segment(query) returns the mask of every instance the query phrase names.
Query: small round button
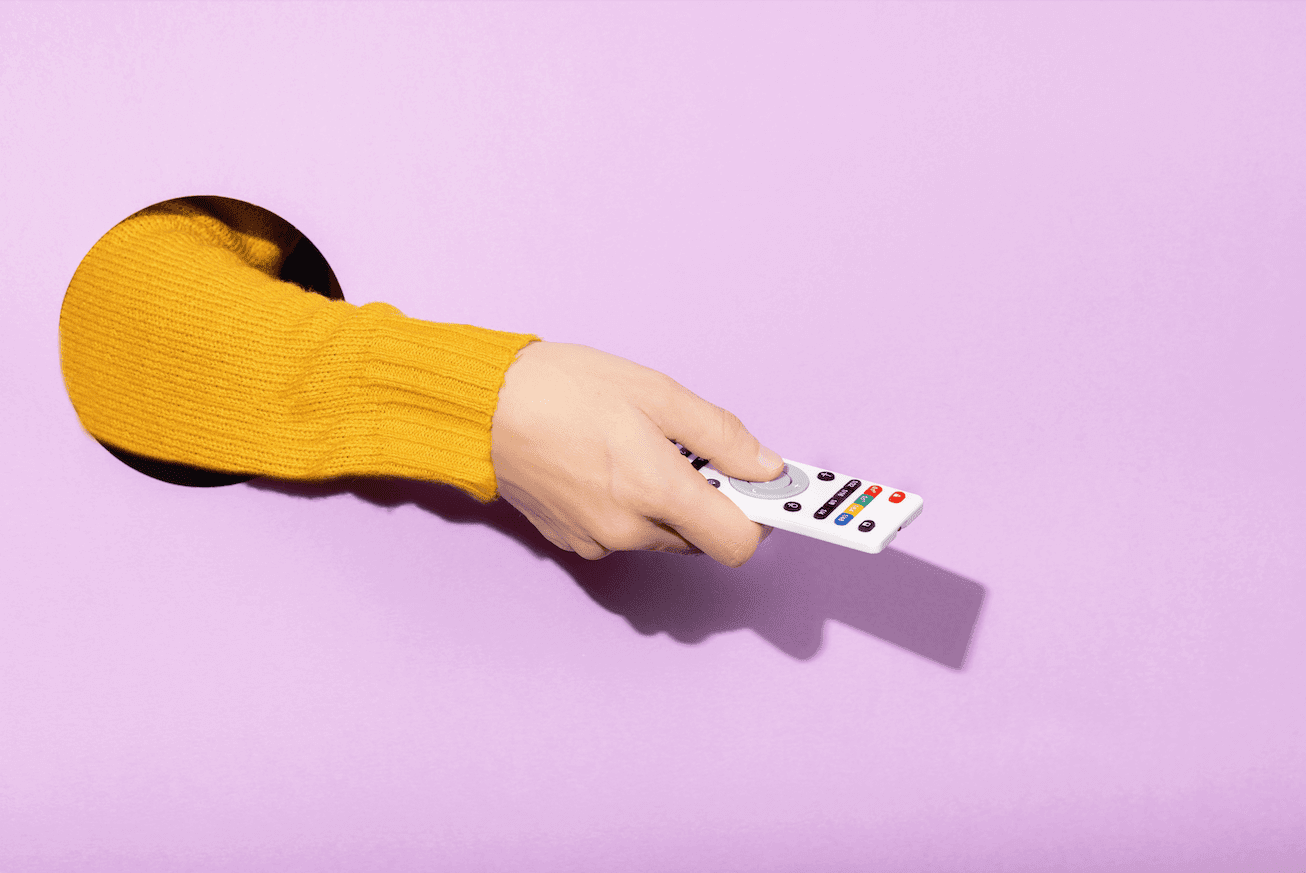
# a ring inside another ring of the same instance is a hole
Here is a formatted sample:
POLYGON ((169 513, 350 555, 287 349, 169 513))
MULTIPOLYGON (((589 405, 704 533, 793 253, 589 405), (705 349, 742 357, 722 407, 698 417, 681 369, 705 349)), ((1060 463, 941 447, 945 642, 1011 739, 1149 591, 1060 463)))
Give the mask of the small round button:
POLYGON ((715 488, 720 488, 720 481, 716 479, 707 479, 708 483, 715 488))
POLYGON ((797 512, 801 510, 801 503, 791 501, 784 504, 784 510, 792 512, 797 512))
POLYGON ((835 474, 831 472, 827 471, 822 471, 817 474, 817 478, 822 481, 831 481, 835 478, 835 474))
POLYGON ((875 526, 875 521, 867 519, 869 520, 864 521, 858 526, 858 530, 864 532, 870 532, 875 526))

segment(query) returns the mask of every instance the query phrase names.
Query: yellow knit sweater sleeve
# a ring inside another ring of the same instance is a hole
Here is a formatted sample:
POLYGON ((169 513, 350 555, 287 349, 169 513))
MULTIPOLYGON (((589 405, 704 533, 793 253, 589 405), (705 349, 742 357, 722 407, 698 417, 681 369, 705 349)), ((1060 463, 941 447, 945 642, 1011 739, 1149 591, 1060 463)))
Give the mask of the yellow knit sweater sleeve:
POLYGON ((519 350, 538 336, 412 319, 383 302, 357 306, 311 294, 276 277, 299 236, 269 213, 208 197, 153 206, 118 224, 96 244, 77 269, 65 297, 60 322, 61 359, 67 391, 83 425, 99 441, 151 458, 224 472, 313 480, 349 475, 400 477, 450 483, 485 502, 497 496, 490 454, 490 426, 505 373, 519 350))

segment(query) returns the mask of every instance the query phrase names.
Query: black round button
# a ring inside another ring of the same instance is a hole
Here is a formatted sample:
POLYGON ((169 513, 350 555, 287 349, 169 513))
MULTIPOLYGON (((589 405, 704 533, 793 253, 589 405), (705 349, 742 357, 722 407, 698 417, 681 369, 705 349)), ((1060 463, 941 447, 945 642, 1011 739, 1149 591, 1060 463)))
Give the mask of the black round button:
POLYGON ((715 488, 720 488, 720 481, 716 479, 708 479, 707 482, 715 488))
POLYGON ((791 501, 784 504, 784 510, 792 512, 796 512, 801 510, 801 503, 791 501))
POLYGON ((827 471, 822 471, 817 474, 817 478, 822 481, 831 481, 835 478, 835 474, 831 472, 827 471))
POLYGON ((858 525, 858 530, 864 532, 870 532, 875 526, 875 522, 872 520, 867 520, 858 525))

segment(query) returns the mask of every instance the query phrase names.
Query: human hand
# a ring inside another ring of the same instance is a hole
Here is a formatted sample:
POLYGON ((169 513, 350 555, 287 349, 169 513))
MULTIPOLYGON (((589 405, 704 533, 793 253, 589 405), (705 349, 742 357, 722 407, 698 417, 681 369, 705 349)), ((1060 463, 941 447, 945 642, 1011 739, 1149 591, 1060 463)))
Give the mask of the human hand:
POLYGON ((667 376, 614 355, 581 345, 537 342, 523 348, 507 371, 492 423, 492 458, 500 495, 521 512, 555 545, 592 560, 620 550, 651 550, 691 554, 701 552, 732 568, 744 564, 770 530, 751 521, 687 462, 669 439, 708 459, 726 475, 753 481, 769 481, 782 472, 783 459, 760 444, 734 415, 703 400, 667 376))

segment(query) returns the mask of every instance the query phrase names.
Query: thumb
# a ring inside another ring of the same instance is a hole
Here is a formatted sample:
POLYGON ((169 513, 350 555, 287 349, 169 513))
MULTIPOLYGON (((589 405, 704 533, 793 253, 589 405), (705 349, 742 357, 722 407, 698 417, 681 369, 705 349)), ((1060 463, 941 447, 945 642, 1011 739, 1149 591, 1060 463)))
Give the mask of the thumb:
POLYGON ((666 404, 662 406, 655 420, 664 433, 701 457, 709 459, 715 467, 728 476, 749 481, 768 481, 777 477, 783 470, 783 460, 777 453, 765 447, 750 433, 737 416, 704 400, 677 384, 666 404))

